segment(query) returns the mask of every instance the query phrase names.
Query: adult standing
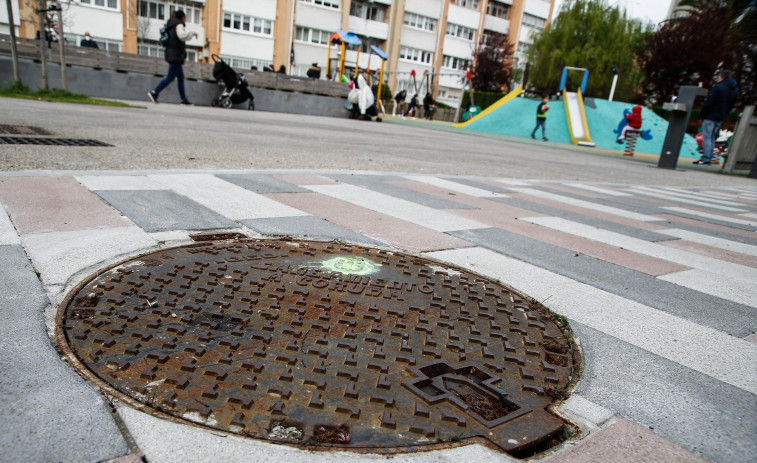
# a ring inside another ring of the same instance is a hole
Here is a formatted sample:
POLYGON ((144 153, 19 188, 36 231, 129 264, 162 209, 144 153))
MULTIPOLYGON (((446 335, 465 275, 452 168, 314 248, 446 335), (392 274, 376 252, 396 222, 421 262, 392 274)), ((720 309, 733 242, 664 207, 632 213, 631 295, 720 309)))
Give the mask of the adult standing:
POLYGON ((407 92, 403 89, 394 96, 394 105, 392 114, 394 117, 397 113, 399 107, 399 115, 403 115, 404 111, 405 101, 407 96, 407 92))
POLYGON ((80 41, 80 45, 81 47, 85 47, 99 49, 99 47, 96 41, 92 40, 89 32, 85 32, 84 38, 80 41))
POLYGON ((737 83, 732 79, 729 71, 723 70, 718 73, 716 78, 718 82, 709 92, 703 107, 700 113, 700 117, 703 121, 702 127, 703 131, 703 153, 701 159, 693 163, 697 165, 711 165, 715 143, 719 135, 720 127, 725 117, 735 104, 738 92, 737 83))
POLYGON ((174 79, 178 79, 178 89, 181 99, 181 104, 187 105, 191 104, 185 95, 183 65, 187 58, 186 45, 186 41, 193 37, 198 37, 198 33, 187 30, 185 23, 186 17, 183 10, 177 10, 172 14, 172 18, 168 23, 166 27, 169 37, 165 52, 165 59, 169 64, 169 68, 168 73, 164 79, 160 81, 154 90, 148 92, 148 96, 153 103, 157 103, 158 97, 161 91, 171 83, 174 79))

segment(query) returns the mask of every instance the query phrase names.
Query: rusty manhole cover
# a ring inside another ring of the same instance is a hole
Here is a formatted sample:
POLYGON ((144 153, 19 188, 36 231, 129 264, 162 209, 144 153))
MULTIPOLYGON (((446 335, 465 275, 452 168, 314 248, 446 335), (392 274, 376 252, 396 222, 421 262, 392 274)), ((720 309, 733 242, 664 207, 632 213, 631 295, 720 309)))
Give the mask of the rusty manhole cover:
POLYGON ((309 446, 373 449, 392 453, 470 439, 484 440, 515 456, 538 448, 562 431, 564 422, 545 409, 567 388, 580 359, 549 313, 533 306, 515 291, 475 274, 418 257, 388 251, 336 243, 252 240, 198 244, 159 251, 126 261, 86 281, 66 299, 58 314, 59 340, 65 351, 90 379, 120 391, 130 403, 178 418, 239 434, 309 446))

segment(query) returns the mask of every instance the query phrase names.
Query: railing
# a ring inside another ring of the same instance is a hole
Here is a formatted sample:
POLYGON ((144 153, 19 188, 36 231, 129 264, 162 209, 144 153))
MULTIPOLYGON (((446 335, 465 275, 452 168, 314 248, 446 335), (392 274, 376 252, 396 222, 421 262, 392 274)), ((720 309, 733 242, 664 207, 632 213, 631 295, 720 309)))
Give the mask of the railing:
MULTIPOLYGON (((66 65, 90 67, 94 69, 104 69, 119 72, 130 72, 148 74, 161 77, 166 75, 168 66, 164 59, 126 53, 65 45, 66 65)), ((282 91, 306 93, 346 98, 350 90, 345 83, 311 79, 270 72, 238 70, 244 74, 250 86, 282 91)), ((199 63, 187 62, 183 69, 187 80, 215 82, 212 72, 213 63, 199 63)), ((39 40, 18 38, 17 49, 19 59, 40 61, 39 40)), ((57 42, 45 47, 47 62, 60 64, 60 57, 57 42)), ((9 35, 0 35, 0 56, 11 56, 11 45, 9 35)))

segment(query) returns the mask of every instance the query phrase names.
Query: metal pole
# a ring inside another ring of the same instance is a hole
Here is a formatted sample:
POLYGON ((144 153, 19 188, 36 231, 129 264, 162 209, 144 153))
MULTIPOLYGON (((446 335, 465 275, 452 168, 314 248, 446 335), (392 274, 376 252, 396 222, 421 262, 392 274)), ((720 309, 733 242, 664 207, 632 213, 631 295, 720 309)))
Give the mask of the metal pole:
POLYGON ((44 16, 46 12, 46 0, 39 0, 38 4, 39 26, 40 49, 42 88, 46 90, 50 87, 48 85, 47 64, 46 53, 45 49, 46 33, 44 25, 44 16))
POLYGON ((15 23, 11 1, 12 0, 6 0, 7 9, 8 11, 9 25, 11 40, 11 44, 12 58, 14 81, 19 82, 21 81, 19 69, 15 30, 15 23))
POLYGON ((618 78, 618 74, 616 73, 613 78, 612 84, 611 87, 610 94, 608 99, 609 101, 613 101, 614 93, 615 91, 618 78))
POLYGON ((357 56, 356 61, 356 65, 355 70, 354 77, 357 78, 359 69, 359 60, 361 48, 361 45, 358 45, 357 56))
POLYGON ((378 102, 379 100, 379 104, 382 109, 382 113, 386 114, 385 113, 382 100, 381 98, 382 92, 382 86, 384 74, 384 68, 385 60, 382 59, 381 64, 381 68, 378 86, 377 97, 378 102))
POLYGON ((341 53, 339 71, 339 75, 337 81, 337 82, 341 82, 341 78, 344 73, 344 68, 346 49, 346 42, 342 39, 341 49, 341 53))
POLYGON ((65 45, 64 32, 62 12, 62 5, 57 5, 58 18, 59 28, 59 33, 60 33, 58 45, 59 45, 60 60, 61 72, 62 86, 63 90, 68 91, 67 78, 67 74, 65 56, 65 45))

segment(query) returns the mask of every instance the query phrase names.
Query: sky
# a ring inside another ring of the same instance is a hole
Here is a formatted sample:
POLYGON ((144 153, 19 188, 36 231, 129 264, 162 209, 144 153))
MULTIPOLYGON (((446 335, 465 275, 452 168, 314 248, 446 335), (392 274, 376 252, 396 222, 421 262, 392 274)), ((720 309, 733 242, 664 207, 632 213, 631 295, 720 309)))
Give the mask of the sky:
MULTIPOLYGON (((666 17, 672 0, 606 0, 611 5, 617 5, 625 8, 630 17, 636 18, 645 21, 649 21, 656 24, 665 19, 666 17)), ((556 0, 553 17, 556 17, 560 7, 566 0, 556 0)))

